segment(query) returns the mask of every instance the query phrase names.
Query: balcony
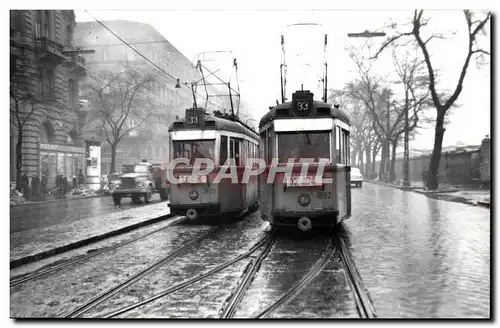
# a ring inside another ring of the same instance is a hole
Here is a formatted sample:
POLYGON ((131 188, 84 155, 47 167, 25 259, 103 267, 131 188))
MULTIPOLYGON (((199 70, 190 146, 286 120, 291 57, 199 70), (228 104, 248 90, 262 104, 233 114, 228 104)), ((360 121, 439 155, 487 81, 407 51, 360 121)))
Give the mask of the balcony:
POLYGON ((66 66, 70 69, 72 73, 82 77, 86 75, 85 60, 83 57, 78 54, 74 53, 73 53, 71 54, 70 55, 70 59, 66 62, 66 66))
POLYGON ((62 52, 63 48, 62 45, 55 42, 45 37, 40 37, 35 39, 36 41, 36 47, 37 55, 39 60, 46 63, 50 63, 54 65, 58 65, 62 63, 66 58, 62 52))

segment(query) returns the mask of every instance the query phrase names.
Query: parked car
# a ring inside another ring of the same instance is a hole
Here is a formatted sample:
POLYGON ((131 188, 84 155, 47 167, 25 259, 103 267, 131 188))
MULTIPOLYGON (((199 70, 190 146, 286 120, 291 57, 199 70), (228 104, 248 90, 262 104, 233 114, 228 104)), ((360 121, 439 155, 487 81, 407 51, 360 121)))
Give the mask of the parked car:
POLYGON ((363 176, 359 168, 352 167, 351 170, 351 184, 355 184, 358 187, 362 187, 363 180, 363 176))

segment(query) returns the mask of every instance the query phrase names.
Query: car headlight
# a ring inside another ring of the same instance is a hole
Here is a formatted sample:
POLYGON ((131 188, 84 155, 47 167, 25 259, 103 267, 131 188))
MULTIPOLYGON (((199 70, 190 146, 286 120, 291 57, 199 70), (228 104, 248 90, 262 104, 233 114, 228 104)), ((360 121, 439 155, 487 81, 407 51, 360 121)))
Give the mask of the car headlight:
POLYGON ((298 198, 298 203, 302 206, 304 207, 310 204, 311 200, 309 194, 303 193, 298 198))

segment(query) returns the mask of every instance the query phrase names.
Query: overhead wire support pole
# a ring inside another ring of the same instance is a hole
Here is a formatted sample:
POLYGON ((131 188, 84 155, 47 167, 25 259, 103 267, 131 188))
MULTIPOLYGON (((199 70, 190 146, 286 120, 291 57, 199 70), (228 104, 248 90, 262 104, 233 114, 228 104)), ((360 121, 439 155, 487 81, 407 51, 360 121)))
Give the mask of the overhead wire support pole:
POLYGON ((285 87, 286 81, 286 75, 285 77, 286 71, 285 55, 284 40, 284 35, 281 36, 282 54, 282 62, 280 66, 281 76, 281 93, 282 103, 285 103, 285 93, 286 85, 285 87))
POLYGON ((328 38, 326 33, 325 36, 325 42, 324 47, 325 45, 324 53, 325 67, 324 86, 324 93, 323 100, 326 104, 327 100, 327 91, 328 73, 327 54, 327 40, 328 38))

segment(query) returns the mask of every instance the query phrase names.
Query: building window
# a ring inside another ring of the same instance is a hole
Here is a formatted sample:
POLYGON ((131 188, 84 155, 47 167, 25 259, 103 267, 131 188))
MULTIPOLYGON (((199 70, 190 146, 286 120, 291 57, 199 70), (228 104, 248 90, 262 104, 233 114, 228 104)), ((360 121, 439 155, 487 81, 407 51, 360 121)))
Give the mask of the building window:
POLYGON ((54 93, 54 72, 50 70, 46 71, 41 70, 43 71, 40 71, 40 83, 39 94, 42 96, 52 96, 54 93))
POLYGON ((35 37, 39 38, 40 36, 41 38, 41 16, 40 11, 36 11, 35 20, 35 37))
POLYGON ((44 31, 44 37, 50 39, 50 15, 48 10, 45 10, 44 13, 44 28, 43 33, 44 31))
POLYGON ((68 25, 66 28, 65 35, 65 42, 66 46, 71 46, 73 42, 72 41, 72 30, 71 26, 68 25))
POLYGON ((69 79, 68 84, 68 90, 69 104, 71 109, 74 109, 75 106, 76 94, 75 80, 71 79, 69 79))
POLYGON ((51 124, 47 121, 45 121, 42 125, 42 126, 39 132, 39 138, 40 142, 45 143, 51 143, 54 141, 55 133, 53 128, 51 124))

